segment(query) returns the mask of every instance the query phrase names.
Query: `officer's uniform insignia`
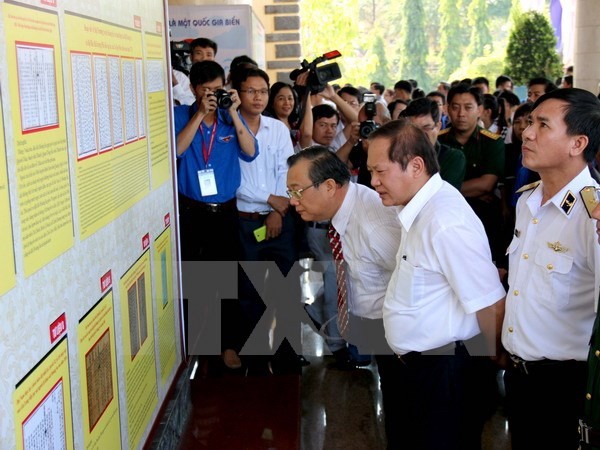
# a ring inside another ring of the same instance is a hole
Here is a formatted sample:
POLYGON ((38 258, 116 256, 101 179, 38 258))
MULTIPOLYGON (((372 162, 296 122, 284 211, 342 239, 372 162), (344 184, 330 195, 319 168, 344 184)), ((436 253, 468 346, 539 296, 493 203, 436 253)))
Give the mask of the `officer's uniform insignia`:
POLYGON ((557 241, 553 243, 549 242, 547 243, 548 247, 555 251, 555 252, 562 253, 566 253, 568 250, 568 248, 562 246, 562 244, 558 241, 557 241))
POLYGON ((569 215, 572 210, 573 207, 576 202, 576 198, 573 193, 569 190, 566 194, 560 206, 561 208, 565 213, 565 214, 569 215))
POLYGON ((579 192, 589 217, 592 218, 592 212, 598 204, 598 200, 596 194, 597 188, 593 186, 586 186, 579 192))
POLYGON ((486 129, 482 129, 481 128, 480 133, 487 137, 492 139, 495 140, 499 139, 501 136, 501 135, 494 133, 486 129))
POLYGON ((538 181, 525 185, 520 188, 516 191, 516 193, 520 193, 536 188, 541 182, 539 179, 538 181))
POLYGON ((446 128, 442 130, 438 133, 438 136, 443 135, 444 135, 450 132, 450 128, 446 128))

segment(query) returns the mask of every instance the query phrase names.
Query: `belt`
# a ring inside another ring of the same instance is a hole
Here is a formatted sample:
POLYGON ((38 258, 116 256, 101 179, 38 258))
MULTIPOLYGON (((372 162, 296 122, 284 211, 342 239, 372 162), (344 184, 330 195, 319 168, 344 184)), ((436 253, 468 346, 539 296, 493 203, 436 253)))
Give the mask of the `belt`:
POLYGON ((197 209, 205 212, 216 213, 220 213, 224 212, 233 211, 236 209, 236 199, 234 198, 225 202, 221 203, 211 203, 203 202, 195 200, 183 195, 179 195, 179 201, 181 206, 186 208, 193 209, 197 209))
POLYGON ((531 370, 538 370, 542 368, 575 363, 580 362, 575 360, 561 360, 563 361, 546 359, 531 361, 527 361, 523 359, 516 355, 510 354, 510 358, 513 364, 513 368, 517 369, 522 373, 528 375, 531 370))
POLYGON ((319 229, 329 229, 330 223, 330 222, 323 223, 319 222, 308 221, 306 224, 308 227, 319 229))
POLYGON ((582 419, 579 419, 579 429, 580 439, 582 443, 588 444, 594 447, 600 447, 600 432, 587 425, 582 419))
POLYGON ((402 363, 406 364, 411 362, 423 356, 453 356, 457 354, 457 350, 464 349, 465 355, 469 355, 462 340, 459 340, 443 346, 423 352, 418 352, 414 351, 402 355, 398 354, 396 356, 402 363))
POLYGON ((240 218, 248 219, 253 220, 260 220, 266 217, 270 212, 271 211, 261 212, 250 212, 238 211, 238 214, 240 218))

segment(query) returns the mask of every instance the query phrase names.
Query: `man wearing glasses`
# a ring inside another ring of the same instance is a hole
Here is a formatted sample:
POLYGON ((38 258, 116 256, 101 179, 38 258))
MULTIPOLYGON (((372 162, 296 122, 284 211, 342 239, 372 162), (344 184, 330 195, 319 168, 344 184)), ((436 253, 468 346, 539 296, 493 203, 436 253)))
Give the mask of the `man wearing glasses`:
MULTIPOLYGON (((399 404, 393 397, 395 378, 388 368, 393 366, 389 361, 395 357, 386 343, 383 331, 382 308, 387 286, 395 267, 395 256, 399 246, 401 230, 394 210, 383 206, 379 200, 377 193, 365 186, 351 183, 348 167, 334 154, 323 146, 313 146, 289 158, 287 181, 290 203, 305 221, 331 221, 330 237, 337 232, 344 261, 347 310, 341 306, 338 312, 338 323, 344 314, 348 314, 347 333, 342 332, 349 342, 355 344, 362 354, 376 354, 384 404, 389 448, 397 448, 398 444, 394 431, 397 426, 395 411, 399 404)), ((341 270, 336 264, 338 271, 338 289, 343 281, 339 279, 341 270)), ((340 323, 340 329, 344 330, 344 325, 340 323)))
MULTIPOLYGON (((275 305, 284 302, 300 302, 300 284, 294 285, 292 292, 285 292, 285 298, 273 287, 276 277, 287 276, 298 259, 295 237, 294 219, 289 212, 289 200, 286 193, 287 158, 293 154, 293 148, 288 129, 281 121, 262 115, 269 99, 269 77, 262 69, 250 68, 232 74, 232 85, 240 94, 241 103, 239 111, 243 120, 258 141, 261 152, 253 162, 240 162, 242 178, 237 194, 237 203, 242 251, 242 261, 274 261, 281 274, 265 273, 261 280, 249 280, 245 274, 240 274, 241 302, 247 317, 248 332, 252 333, 252 348, 247 348, 242 352, 261 355, 251 360, 251 371, 262 374, 270 372, 295 372, 307 362, 301 356, 297 356, 287 340, 278 348, 282 338, 276 328, 272 350, 269 345, 269 330, 272 322, 263 316, 266 303, 275 305), (268 355, 275 351, 277 356, 269 363, 268 355)), ((293 343, 300 343, 300 324, 293 343)), ((287 320, 285 316, 278 315, 278 323, 287 320)), ((282 315, 286 308, 279 308, 282 315)))

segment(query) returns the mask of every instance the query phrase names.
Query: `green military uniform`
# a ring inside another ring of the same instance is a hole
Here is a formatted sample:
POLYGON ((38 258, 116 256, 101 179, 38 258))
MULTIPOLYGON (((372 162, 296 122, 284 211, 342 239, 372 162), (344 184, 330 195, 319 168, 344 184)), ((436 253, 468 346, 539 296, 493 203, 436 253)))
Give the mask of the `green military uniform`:
POLYGON ((600 331, 599 333, 600 319, 598 314, 594 323, 588 360, 588 378, 586 391, 585 412, 585 416, 580 426, 580 430, 582 438, 582 449, 587 450, 600 450, 600 331))
MULTIPOLYGON (((438 136, 439 142, 462 151, 466 159, 466 169, 464 181, 475 179, 487 174, 495 175, 499 178, 503 177, 505 162, 505 146, 500 136, 478 126, 464 145, 457 141, 452 128, 442 130, 438 136)), ((493 193, 488 193, 479 197, 467 197, 466 199, 482 222, 484 226, 494 261, 500 261, 503 256, 501 229, 502 229, 502 219, 500 201, 493 193)))
POLYGON ((441 178, 458 189, 460 190, 465 176, 466 168, 466 159, 463 152, 461 150, 436 142, 435 148, 440 168, 440 174, 441 178))

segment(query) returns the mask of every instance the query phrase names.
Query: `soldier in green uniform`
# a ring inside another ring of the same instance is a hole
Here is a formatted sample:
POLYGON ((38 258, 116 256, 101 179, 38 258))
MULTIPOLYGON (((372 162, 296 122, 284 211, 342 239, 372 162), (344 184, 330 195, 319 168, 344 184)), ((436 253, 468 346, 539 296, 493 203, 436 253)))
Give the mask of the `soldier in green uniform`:
POLYGON ((448 113, 451 120, 452 126, 440 132, 438 139, 440 143, 462 150, 466 158, 466 172, 461 191, 483 224, 489 241, 493 259, 497 262, 502 254, 500 233, 501 227, 501 208, 499 198, 493 194, 499 179, 503 175, 505 160, 504 143, 500 136, 490 132, 478 126, 478 121, 482 111, 482 95, 480 90, 465 84, 459 84, 450 89, 448 96, 448 113))

